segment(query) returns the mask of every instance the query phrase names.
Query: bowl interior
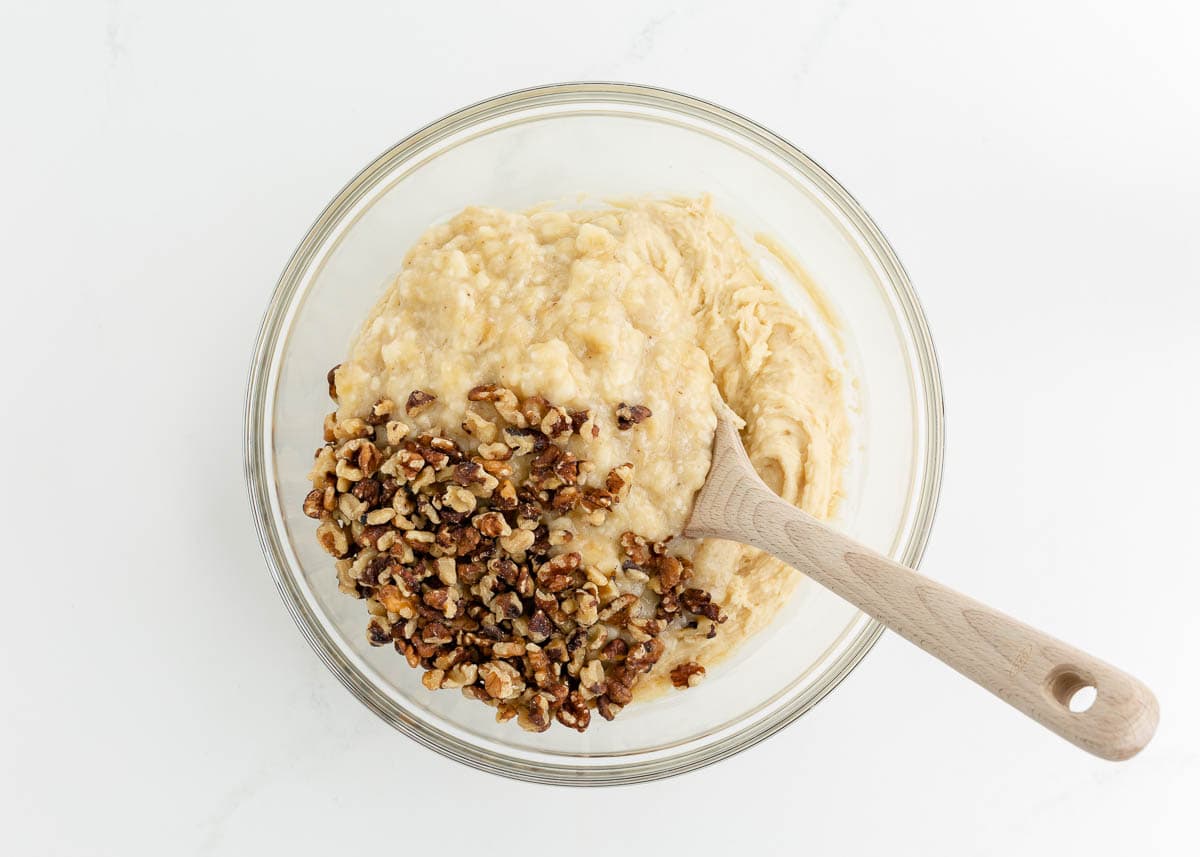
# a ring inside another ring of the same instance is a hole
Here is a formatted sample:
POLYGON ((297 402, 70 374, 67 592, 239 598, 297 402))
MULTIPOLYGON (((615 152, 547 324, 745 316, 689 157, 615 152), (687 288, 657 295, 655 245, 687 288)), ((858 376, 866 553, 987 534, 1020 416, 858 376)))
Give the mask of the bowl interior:
POLYGON ((301 627, 330 666, 365 702, 404 731, 448 754, 509 774, 537 779, 616 780, 637 774, 650 776, 709 760, 777 728, 818 700, 867 649, 879 630, 865 615, 806 580, 772 626, 719 666, 695 689, 630 707, 613 723, 600 722, 583 736, 558 727, 538 736, 492 720, 492 711, 451 692, 429 693, 395 652, 366 644, 364 605, 337 592, 331 560, 313 541, 313 523, 300 512, 308 471, 328 403, 324 379, 329 367, 341 361, 362 320, 400 266, 405 253, 426 228, 472 203, 520 210, 548 200, 561 205, 598 204, 608 197, 709 193, 759 253, 763 268, 792 303, 822 326, 831 348, 840 336, 849 394, 856 405, 854 455, 837 524, 864 542, 908 562, 920 555, 936 490, 940 436, 929 415, 940 409, 931 354, 923 353, 919 315, 893 257, 853 204, 817 167, 731 116, 689 100, 674 103, 640 89, 634 94, 593 91, 511 97, 456 114, 396 147, 361 174, 325 212, 286 271, 266 326, 260 356, 261 394, 250 431, 254 462, 264 479, 259 511, 278 580, 301 627), (825 295, 839 323, 836 331, 822 321, 810 293, 753 241, 766 234, 800 263, 825 295))

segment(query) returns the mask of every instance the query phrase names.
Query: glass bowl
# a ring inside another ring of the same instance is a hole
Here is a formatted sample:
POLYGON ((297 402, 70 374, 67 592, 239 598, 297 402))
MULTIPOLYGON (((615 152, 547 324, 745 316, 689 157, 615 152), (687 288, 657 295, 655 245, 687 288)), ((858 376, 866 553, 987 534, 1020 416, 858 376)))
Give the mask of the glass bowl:
MULTIPOLYGON (((313 451, 321 443, 322 416, 329 410, 324 373, 343 358, 353 334, 423 230, 471 203, 518 209, 548 201, 635 195, 708 194, 747 236, 765 234, 800 263, 839 319, 844 363, 856 399, 855 450, 836 526, 909 566, 918 564, 930 530, 938 493, 944 431, 939 373, 924 315, 894 252, 860 206, 827 173, 787 141, 741 116, 695 98, 644 86, 590 83, 547 86, 503 95, 466 108, 419 130, 372 162, 335 197, 302 240, 279 280, 267 310, 254 354, 245 413, 245 468, 253 514, 269 568, 288 608, 306 639, 333 673, 368 707, 403 733, 440 753, 483 770, 531 781, 566 784, 617 784, 664 777, 706 765, 753 745, 803 715, 859 662, 882 632, 879 624, 827 591, 805 580, 771 626, 714 668, 697 688, 631 706, 611 723, 600 721, 583 735, 560 727, 539 735, 494 722, 492 710, 455 693, 429 693, 396 652, 367 645, 363 604, 338 593, 331 559, 316 545, 313 523, 300 512, 313 451)), ((790 300, 812 317, 815 305, 808 291, 763 253, 762 266, 790 300)))

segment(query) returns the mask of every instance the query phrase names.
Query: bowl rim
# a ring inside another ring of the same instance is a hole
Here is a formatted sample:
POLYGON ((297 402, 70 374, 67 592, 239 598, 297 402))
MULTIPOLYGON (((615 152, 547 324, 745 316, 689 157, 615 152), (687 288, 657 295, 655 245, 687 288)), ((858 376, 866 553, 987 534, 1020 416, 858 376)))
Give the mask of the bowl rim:
POLYGON ((393 703, 337 652, 324 628, 308 613, 286 566, 282 537, 268 515, 271 479, 260 447, 268 390, 273 388, 277 347, 292 301, 305 271, 336 225, 398 160, 413 158, 425 148, 465 128, 530 107, 597 101, 670 110, 712 123, 749 138, 816 183, 830 196, 883 268, 917 359, 925 395, 925 452, 916 481, 923 489, 908 526, 909 536, 894 558, 917 568, 928 544, 940 494, 945 428, 940 369, 925 313, 897 254, 862 206, 824 169, 790 142, 754 121, 711 102, 668 89, 633 83, 590 81, 542 85, 511 91, 470 104, 418 129, 376 157, 335 195, 302 237, 275 285, 257 334, 248 377, 243 417, 243 468, 253 520, 263 554, 280 595, 299 630, 328 669, 361 702, 381 718, 419 744, 476 769, 523 781, 568 785, 617 785, 661 779, 710 765, 753 746, 795 721, 829 694, 871 650, 885 627, 868 616, 851 644, 824 671, 824 682, 809 694, 745 727, 696 749, 636 761, 621 757, 611 764, 581 766, 530 761, 484 749, 436 729, 405 712, 398 714, 393 703))

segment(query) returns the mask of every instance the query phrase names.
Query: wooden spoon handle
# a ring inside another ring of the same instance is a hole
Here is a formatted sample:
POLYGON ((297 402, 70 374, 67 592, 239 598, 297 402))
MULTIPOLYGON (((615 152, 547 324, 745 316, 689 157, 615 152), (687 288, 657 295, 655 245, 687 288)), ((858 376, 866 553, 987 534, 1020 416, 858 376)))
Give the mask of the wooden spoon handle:
POLYGON ((753 545, 783 560, 1068 741, 1102 758, 1119 761, 1134 756, 1150 741, 1158 721, 1158 705, 1152 692, 1135 678, 1109 664, 865 548, 777 497, 752 471, 747 460, 746 467, 714 468, 704 489, 706 496, 723 498, 721 513, 703 512, 700 502, 685 535, 725 538, 753 545), (1095 687, 1095 700, 1085 711, 1073 712, 1069 705, 1077 690, 1095 687))

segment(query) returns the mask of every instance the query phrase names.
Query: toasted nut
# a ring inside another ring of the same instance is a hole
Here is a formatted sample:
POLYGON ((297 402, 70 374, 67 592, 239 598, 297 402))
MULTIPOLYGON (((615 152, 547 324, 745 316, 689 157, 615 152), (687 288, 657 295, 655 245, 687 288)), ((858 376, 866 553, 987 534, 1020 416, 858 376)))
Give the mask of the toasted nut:
POLYGON ((337 403, 338 397, 336 386, 336 373, 342 364, 337 364, 329 370, 327 374, 328 394, 331 400, 337 403))
POLYGON ((491 603, 491 607, 493 611, 499 619, 513 619, 522 615, 523 607, 519 597, 515 592, 507 592, 496 596, 491 603))
POLYGON ((466 488, 458 485, 449 485, 445 490, 444 503, 455 511, 465 514, 470 514, 476 509, 477 499, 473 493, 466 488))
POLYGON ((520 410, 528 426, 536 426, 540 425, 547 411, 551 409, 552 405, 542 396, 535 395, 527 398, 522 401, 520 406, 520 410))
POLYGON ((466 487, 473 485, 486 483, 488 476, 478 462, 470 461, 466 461, 456 464, 451 477, 452 481, 461 486, 466 487))
POLYGON ((413 390, 408 397, 406 404, 406 411, 409 416, 415 416, 429 409, 436 400, 436 396, 421 390, 413 390))
POLYGON ((535 732, 543 732, 550 728, 552 720, 550 705, 553 699, 551 695, 544 692, 539 692, 531 697, 526 707, 518 711, 518 724, 525 730, 535 732))
POLYGON ((399 421, 392 420, 386 423, 386 440, 389 446, 397 446, 406 438, 410 430, 406 424, 399 421))
POLYGON ((525 688, 525 683, 516 668, 504 661, 490 661, 478 669, 488 695, 495 699, 506 700, 516 698, 525 688))
POLYGON ((433 669, 425 672, 422 677, 422 682, 425 687, 430 690, 437 690, 441 688, 445 672, 441 669, 433 669))
POLYGON ((616 637, 606 643, 601 650, 601 657, 610 661, 617 661, 622 660, 626 657, 628 650, 628 644, 621 637, 616 637))
POLYGON ((418 492, 432 484, 436 481, 436 474, 434 468, 430 466, 426 466, 417 477, 411 480, 410 487, 413 491, 418 492))
POLYGON ((312 468, 307 477, 312 483, 314 488, 323 488, 331 482, 334 475, 336 462, 334 449, 325 445, 316 451, 312 468))
POLYGON ((541 431, 547 436, 556 439, 564 437, 572 433, 571 420, 566 410, 560 407, 554 407, 547 411, 544 417, 540 422, 541 431))
POLYGON ((372 426, 367 425, 365 421, 357 418, 351 418, 345 420, 335 421, 333 428, 335 439, 340 441, 367 438, 373 434, 372 426))
POLYGON ((367 415, 364 420, 368 425, 376 426, 383 425, 387 421, 394 411, 395 405, 393 401, 389 399, 384 398, 378 400, 372 407, 371 411, 367 415))
POLYGON ((370 508, 380 505, 383 490, 381 484, 378 480, 371 478, 365 478, 355 484, 351 490, 352 495, 370 508))
POLYGON ((592 699, 604 694, 607 688, 604 669, 600 660, 591 660, 584 666, 579 675, 580 687, 585 699, 592 699))
POLYGON ((533 453, 538 445, 533 433, 526 430, 505 427, 502 433, 504 443, 510 447, 516 455, 525 455, 533 453))
POLYGON ((494 657, 501 658, 507 658, 523 656, 525 653, 525 644, 521 642, 501 642, 494 645, 492 651, 494 657))
POLYGON ((487 512, 476 516, 472 520, 473 525, 482 535, 493 538, 510 535, 512 531, 502 514, 495 512, 487 512))
POLYGON ((461 663, 453 666, 446 674, 442 682, 442 688, 459 688, 474 684, 478 677, 478 665, 473 663, 461 663))
POLYGON ((586 730, 590 722, 590 712, 585 699, 580 691, 571 691, 567 699, 557 713, 556 717, 560 723, 581 732, 586 730))
POLYGON ((486 473, 498 479, 507 478, 513 476, 513 468, 507 461, 499 460, 490 460, 484 459, 479 462, 486 473))
POLYGON ((604 719, 611 721, 621 712, 622 706, 616 704, 610 699, 609 695, 603 695, 597 699, 597 710, 604 719))
POLYGON ((317 529, 317 539, 321 546, 334 557, 343 557, 349 552, 349 540, 345 532, 338 524, 331 520, 324 520, 317 529))
POLYGON ((409 530, 404 533, 402 537, 405 542, 413 547, 419 548, 426 547, 433 544, 436 540, 435 534, 431 532, 422 530, 409 530))
POLYGON ((506 443, 500 442, 481 444, 478 448, 478 453, 483 459, 492 460, 507 460, 512 457, 513 451, 506 443))
POLYGON ((442 557, 436 560, 437 576, 440 581, 448 586, 457 583, 456 564, 454 558, 442 557))
POLYGON ((656 557, 651 567, 657 572, 661 587, 665 590, 671 590, 682 581, 683 565, 676 557, 669 556, 656 557))
POLYGON ((595 423, 590 410, 587 409, 579 411, 571 412, 570 415, 572 430, 585 440, 592 440, 599 436, 599 428, 595 423))
POLYGON ((631 648, 626 658, 625 663, 626 668, 635 672, 646 672, 654 665, 661 656, 665 648, 661 640, 654 638, 640 643, 631 648))
POLYGON ((620 626, 628 625, 630 609, 638 602, 638 596, 628 593, 617 597, 600 611, 599 621, 620 626))
POLYGON ((621 666, 610 671, 607 677, 607 695, 611 701, 623 706, 632 701, 632 687, 637 683, 638 675, 628 672, 625 667, 621 666))
POLYGON ((617 423, 619 430, 626 430, 648 419, 652 416, 651 410, 647 407, 643 405, 631 405, 621 402, 616 411, 617 423))
POLYGON ((303 508, 304 514, 309 517, 319 519, 327 516, 328 513, 324 506, 324 499, 325 491, 322 489, 315 489, 307 494, 304 501, 303 508))
POLYGON ((499 509, 506 510, 516 509, 519 505, 517 491, 514 485, 509 479, 506 478, 498 481, 493 497, 493 505, 499 509))
POLYGON ((392 637, 390 629, 387 625, 386 619, 378 617, 373 617, 367 627, 367 639, 372 646, 381 646, 386 645, 392 642, 392 637))
POLYGON ((383 508, 368 512, 365 516, 365 523, 368 525, 379 525, 387 523, 394 519, 396 513, 394 509, 390 508, 383 508))
POLYGON ((701 682, 705 676, 707 670, 701 665, 694 662, 686 662, 677 666, 670 671, 670 678, 674 686, 681 689, 695 686, 701 682))
POLYGON ((596 584, 588 582, 583 589, 577 590, 575 598, 577 606, 574 619, 582 627, 590 627, 598 621, 600 604, 596 584))
POLYGON ((632 562, 639 566, 644 566, 649 562, 652 555, 646 540, 642 537, 632 532, 624 532, 620 538, 621 546, 632 562))
POLYGON ((505 536, 500 536, 499 543, 502 549, 512 555, 521 555, 534 544, 535 538, 534 533, 526 529, 518 529, 505 536))
POLYGON ((530 618, 528 624, 528 632, 530 639, 537 643, 541 643, 548 639, 553 631, 553 627, 545 611, 539 608, 530 618))
POLYGON ((373 476, 383 462, 383 454, 373 442, 365 438, 357 438, 349 441, 340 447, 336 454, 338 461, 347 463, 350 467, 355 468, 362 473, 356 479, 350 476, 345 477, 357 481, 363 478, 373 476))
POLYGON ((472 401, 491 401, 497 412, 506 421, 523 429, 527 424, 524 415, 520 412, 518 399, 512 391, 494 384, 487 384, 472 388, 468 393, 468 399, 472 401))
POLYGON ((624 500, 628 495, 632 481, 633 464, 626 462, 610 471, 605 481, 606 490, 620 500, 624 500))
POLYGON ((703 590, 695 588, 687 588, 680 594, 679 599, 683 607, 690 612, 707 618, 715 622, 724 622, 725 618, 721 613, 720 606, 712 601, 709 593, 703 590))
POLYGON ((485 419, 474 411, 468 410, 461 425, 464 432, 477 438, 482 443, 492 443, 496 438, 498 430, 494 423, 485 419))
POLYGON ((468 391, 467 398, 471 401, 490 401, 495 393, 500 389, 498 385, 494 384, 486 384, 474 387, 468 391))

